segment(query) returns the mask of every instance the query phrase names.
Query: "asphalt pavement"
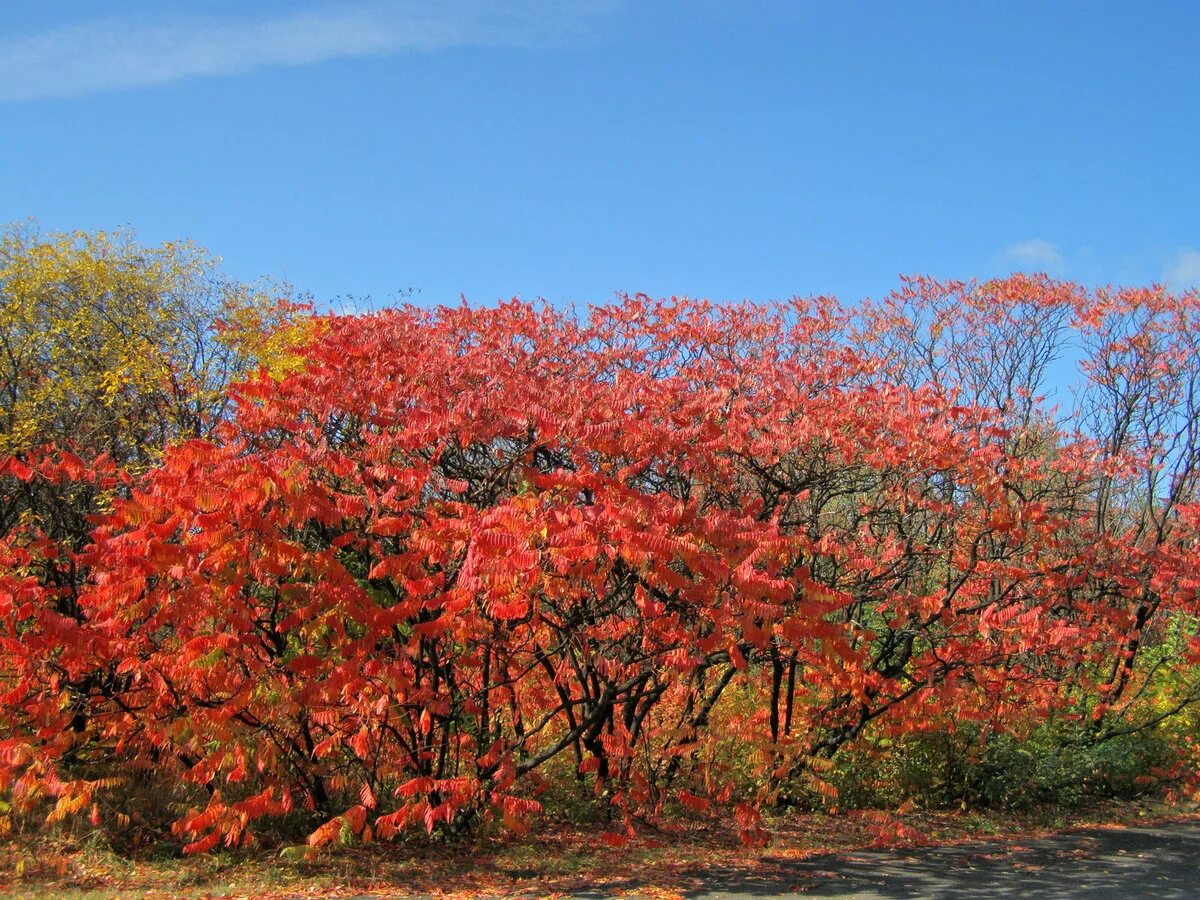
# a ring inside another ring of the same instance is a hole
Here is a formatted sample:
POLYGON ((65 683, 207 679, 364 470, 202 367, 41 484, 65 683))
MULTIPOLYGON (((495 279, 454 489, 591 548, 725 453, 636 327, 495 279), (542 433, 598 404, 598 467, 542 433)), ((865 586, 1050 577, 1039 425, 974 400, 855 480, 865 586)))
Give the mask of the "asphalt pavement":
POLYGON ((866 850, 795 859, 765 857, 766 865, 752 873, 717 869, 695 871, 703 886, 687 896, 710 898, 758 898, 786 896, 855 898, 946 898, 953 900, 1001 900, 1005 898, 1084 898, 1088 900, 1150 898, 1200 898, 1200 823, 1188 822, 1142 827, 1079 830, 1020 842, 987 842, 891 850, 866 850))

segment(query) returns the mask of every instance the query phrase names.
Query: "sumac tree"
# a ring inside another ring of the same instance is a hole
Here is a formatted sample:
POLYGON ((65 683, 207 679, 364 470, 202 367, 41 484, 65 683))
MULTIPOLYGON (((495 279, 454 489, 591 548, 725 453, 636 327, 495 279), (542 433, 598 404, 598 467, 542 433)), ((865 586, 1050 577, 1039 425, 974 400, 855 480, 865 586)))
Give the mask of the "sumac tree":
MULTIPOLYGON (((290 376, 252 379, 235 389, 236 412, 209 436, 176 445, 97 522, 65 629, 56 592, 35 571, 54 543, 9 537, 0 610, 6 620, 3 781, 28 806, 50 793, 62 815, 93 802, 101 782, 65 776, 94 747, 194 786, 195 807, 174 825, 192 851, 251 841, 258 821, 307 815, 315 845, 347 834, 388 837, 407 827, 453 830, 493 816, 520 830, 537 811, 551 762, 566 761, 625 825, 674 803, 693 810, 729 809, 752 838, 762 804, 787 802, 799 785, 824 793, 827 758, 871 727, 904 733, 934 721, 974 719, 998 727, 1060 711, 1094 717, 1097 738, 1142 724, 1126 716, 1140 652, 1163 622, 1196 614, 1196 457, 1188 442, 1196 294, 1090 291, 1024 276, 983 285, 912 281, 885 303, 853 310, 826 299, 757 307, 630 297, 581 318, 517 302, 490 309, 399 310, 326 319, 290 376), (1075 338, 1087 351, 1078 419, 1057 418, 1040 397, 1051 363, 1075 338), (711 747, 733 739, 758 774, 750 788, 711 747), (62 674, 108 672, 103 685, 59 702, 62 674), (1161 326, 1148 343, 1120 331, 1151 320, 1161 326), (1132 408, 1137 428, 1121 425, 1113 411, 1132 408), (1143 358, 1167 343, 1169 365, 1143 358)), ((111 477, 52 458, 44 469, 6 464, 20 482, 111 477)), ((1186 635, 1173 652, 1191 659, 1196 641, 1186 635)))

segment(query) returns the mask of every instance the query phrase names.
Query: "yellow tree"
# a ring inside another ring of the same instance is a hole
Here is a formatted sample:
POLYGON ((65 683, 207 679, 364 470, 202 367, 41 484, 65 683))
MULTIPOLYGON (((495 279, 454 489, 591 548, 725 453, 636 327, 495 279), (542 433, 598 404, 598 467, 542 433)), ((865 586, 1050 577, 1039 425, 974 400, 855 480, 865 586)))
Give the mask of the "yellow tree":
POLYGON ((162 446, 177 438, 201 434, 221 417, 229 383, 260 364, 285 369, 289 350, 307 327, 296 306, 265 290, 222 276, 214 259, 190 242, 169 242, 156 247, 140 246, 128 232, 44 234, 14 227, 0 233, 0 454, 12 454, 46 442, 64 442, 91 452, 108 452, 121 463, 137 466, 150 462, 162 446))

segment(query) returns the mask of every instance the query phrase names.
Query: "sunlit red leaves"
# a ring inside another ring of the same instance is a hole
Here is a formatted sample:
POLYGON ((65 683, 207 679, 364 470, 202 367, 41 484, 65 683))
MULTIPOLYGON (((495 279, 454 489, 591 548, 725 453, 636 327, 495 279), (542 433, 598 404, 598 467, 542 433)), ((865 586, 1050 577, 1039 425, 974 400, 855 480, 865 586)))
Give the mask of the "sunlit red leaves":
MULTIPOLYGON (((176 826, 191 852, 248 842, 255 821, 307 808, 316 825, 309 845, 468 824, 490 816, 521 832, 537 813, 536 772, 559 755, 623 815, 653 814, 669 796, 691 812, 732 815, 751 843, 766 839, 755 806, 796 778, 831 804, 837 793, 818 773, 827 755, 876 720, 903 731, 932 716, 1006 716, 1016 702, 1047 711, 1063 696, 1063 677, 1128 642, 1147 584, 1173 608, 1196 607, 1195 511, 1179 506, 1178 536, 1149 547, 1130 529, 1095 525, 1095 485, 1121 468, 1084 440, 988 404, 987 361, 962 336, 995 334, 995 353, 1039 321, 1025 307, 1079 314, 1075 290, 1030 278, 972 287, 913 281, 886 305, 855 316, 824 299, 769 308, 631 299, 582 321, 516 302, 491 310, 398 311, 328 320, 296 374, 241 387, 237 415, 211 441, 182 443, 122 497, 97 529, 70 617, 33 563, 58 549, 34 532, 6 538, 0 572, 8 727, 18 734, 0 759, 7 783, 34 769, 45 779, 68 745, 41 736, 62 730, 61 684, 42 661, 52 655, 69 677, 112 671, 116 687, 84 696, 88 739, 227 793, 176 826), (762 779, 756 797, 737 797, 716 746, 736 739, 762 779), (948 360, 945 382, 923 375, 902 340, 918 331, 948 360), (962 296, 968 313, 956 320, 950 300, 962 296)), ((62 452, 43 478, 93 478, 100 469, 62 452)), ((0 478, 35 479, 40 467, 9 457, 0 478)), ((1038 401, 1021 383, 1010 396, 1038 401)))

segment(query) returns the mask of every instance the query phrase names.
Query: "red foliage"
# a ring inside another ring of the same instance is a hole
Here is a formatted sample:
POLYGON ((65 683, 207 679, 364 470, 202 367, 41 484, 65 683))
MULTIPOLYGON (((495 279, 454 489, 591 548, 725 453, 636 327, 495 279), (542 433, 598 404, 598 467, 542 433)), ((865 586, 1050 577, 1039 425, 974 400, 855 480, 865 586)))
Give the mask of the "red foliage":
MULTIPOLYGON (((703 747, 734 736, 761 765, 761 804, 801 772, 818 793, 837 792, 815 774, 822 759, 878 720, 901 732, 933 716, 1006 721, 1016 708, 1047 711, 1103 691, 1100 717, 1126 688, 1140 640, 1156 616, 1197 607, 1196 460, 1157 436, 1113 442, 1103 398, 1133 384, 1159 391, 1145 415, 1173 421, 1164 393, 1194 374, 1195 297, 1132 292, 1089 295, 1070 285, 1020 278, 982 286, 911 282, 886 304, 850 311, 822 299, 761 308, 633 298, 579 320, 525 304, 332 318, 309 349, 304 370, 279 382, 263 377, 237 389, 237 414, 208 441, 185 442, 118 498, 84 550, 64 548, 31 526, 13 529, 0 546, 1 783, 29 804, 47 792, 90 809, 96 783, 68 777, 85 751, 153 766, 208 789, 208 804, 176 823, 191 852, 250 841, 253 821, 309 809, 319 825, 309 843, 452 826, 493 814, 518 831, 540 810, 530 776, 563 753, 625 817, 676 802, 696 812, 730 803, 728 775, 703 747), (1072 329, 1091 343, 1089 427, 1070 431, 1056 424, 1037 393, 1047 366, 1046 329, 1072 329), (1128 496, 1140 473, 1170 470, 1139 502, 1128 496), (754 702, 723 714, 733 684, 754 702), (1133 336, 1115 332, 1124 317, 1140 324, 1133 336), (87 577, 55 579, 65 566, 87 577)), ((100 465, 60 453, 48 462, 5 460, 5 484, 114 477, 100 465)), ((754 802, 733 810, 751 840, 762 837, 754 802)))

